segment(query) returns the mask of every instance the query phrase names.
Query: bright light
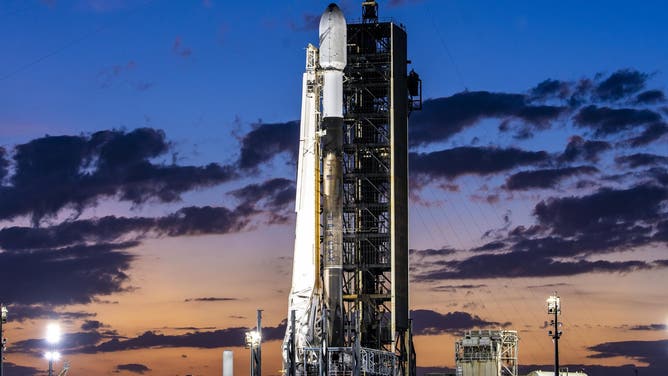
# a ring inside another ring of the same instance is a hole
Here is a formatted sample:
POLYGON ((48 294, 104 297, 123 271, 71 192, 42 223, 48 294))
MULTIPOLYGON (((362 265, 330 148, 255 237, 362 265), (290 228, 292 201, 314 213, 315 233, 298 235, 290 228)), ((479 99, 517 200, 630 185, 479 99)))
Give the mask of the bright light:
POLYGON ((44 356, 47 360, 52 361, 56 361, 60 359, 61 355, 60 353, 55 351, 52 352, 48 351, 50 352, 45 352, 44 356))
POLYGON ((547 300, 548 310, 548 314, 560 313, 560 300, 559 296, 555 294, 556 295, 550 296, 547 300))
POLYGON ((261 341, 261 336, 259 332, 257 331, 250 331, 245 333, 245 338, 246 346, 249 347, 256 347, 260 345, 261 341))
POLYGON ((61 333, 59 325, 55 323, 51 323, 47 325, 46 334, 46 340, 48 343, 55 344, 59 342, 60 341, 61 333))

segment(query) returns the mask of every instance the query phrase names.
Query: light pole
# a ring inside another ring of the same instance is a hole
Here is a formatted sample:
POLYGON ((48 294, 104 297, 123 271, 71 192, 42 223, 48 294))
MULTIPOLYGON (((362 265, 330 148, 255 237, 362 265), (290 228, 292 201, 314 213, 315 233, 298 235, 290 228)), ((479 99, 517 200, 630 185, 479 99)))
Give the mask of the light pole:
POLYGON ((49 351, 45 352, 45 357, 49 362, 48 376, 53 376, 53 363, 60 358, 60 353, 54 350, 55 345, 60 341, 61 335, 61 331, 59 325, 55 323, 51 323, 47 325, 46 334, 46 340, 49 345, 49 351))
POLYGON ((561 313, 560 297, 558 296, 556 290, 554 294, 547 299, 548 315, 553 316, 550 323, 552 330, 549 330, 548 335, 552 338, 554 342, 555 354, 555 369, 554 376, 560 376, 559 367, 559 360, 558 345, 558 341, 562 334, 562 331, 560 330, 561 324, 558 320, 558 317, 561 313))
POLYGON ((3 376, 3 371, 4 355, 6 343, 6 338, 4 338, 3 326, 7 321, 8 310, 4 305, 0 304, 0 376, 3 376))
POLYGON ((261 343, 262 339, 261 328, 261 314, 262 310, 257 309, 257 326, 256 330, 245 332, 245 342, 246 348, 250 348, 250 368, 251 376, 261 376, 261 343))

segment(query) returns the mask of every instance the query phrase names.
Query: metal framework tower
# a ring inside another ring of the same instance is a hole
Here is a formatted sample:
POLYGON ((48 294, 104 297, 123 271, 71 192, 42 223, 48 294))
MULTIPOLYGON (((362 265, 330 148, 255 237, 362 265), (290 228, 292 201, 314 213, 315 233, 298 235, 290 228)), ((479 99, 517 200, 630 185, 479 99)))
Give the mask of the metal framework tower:
POLYGON ((516 331, 506 330, 471 330, 455 343, 455 356, 457 376, 518 376, 518 344, 519 338, 516 331))
POLYGON ((421 81, 415 72, 407 73, 407 37, 404 28, 392 22, 379 22, 376 1, 365 1, 363 5, 363 20, 357 23, 348 23, 337 6, 331 3, 320 18, 320 49, 309 45, 303 87, 296 210, 297 218, 292 287, 289 302, 289 321, 283 346, 284 368, 287 375, 376 375, 380 376, 415 375, 415 354, 412 345, 408 304, 408 115, 413 110, 421 108, 421 81))
POLYGON ((421 107, 421 99, 409 95, 407 67, 407 36, 404 28, 392 22, 378 22, 377 4, 373 1, 363 3, 363 22, 348 24, 348 61, 345 71, 344 91, 343 196, 343 297, 345 315, 345 345, 352 346, 357 341, 362 347, 393 352, 398 355, 400 374, 406 375, 410 369, 410 360, 415 358, 409 338, 408 279, 408 157, 407 126, 409 111, 421 107))

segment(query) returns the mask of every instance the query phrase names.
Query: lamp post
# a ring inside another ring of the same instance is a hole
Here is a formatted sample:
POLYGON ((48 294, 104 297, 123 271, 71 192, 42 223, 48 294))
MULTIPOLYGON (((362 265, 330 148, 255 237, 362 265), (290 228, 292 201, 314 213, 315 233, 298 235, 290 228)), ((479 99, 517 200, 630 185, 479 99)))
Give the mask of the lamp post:
POLYGON ((257 309, 257 326, 256 330, 249 331, 245 333, 245 342, 246 348, 250 348, 250 368, 251 376, 261 376, 261 343, 262 339, 261 328, 261 314, 262 310, 257 309))
POLYGON ((561 327, 561 323, 558 321, 558 317, 561 313, 560 297, 558 296, 556 290, 554 294, 547 299, 548 315, 553 316, 550 323, 552 330, 548 330, 548 335, 552 338, 554 342, 555 354, 555 369, 554 376, 560 376, 559 366, 558 341, 562 334, 562 332, 559 328, 561 327))
POLYGON ((45 357, 49 362, 48 376, 53 376, 53 363, 60 358, 60 353, 54 350, 55 345, 60 341, 61 335, 61 331, 59 325, 55 323, 51 323, 47 325, 46 334, 46 340, 49 345, 49 351, 45 352, 45 357))

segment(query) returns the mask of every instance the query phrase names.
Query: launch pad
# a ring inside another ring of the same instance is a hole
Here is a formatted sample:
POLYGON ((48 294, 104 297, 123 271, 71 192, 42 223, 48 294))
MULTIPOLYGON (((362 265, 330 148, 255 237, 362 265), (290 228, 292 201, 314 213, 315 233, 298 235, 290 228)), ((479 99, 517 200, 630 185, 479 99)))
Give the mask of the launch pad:
POLYGON ((413 349, 409 313, 408 263, 408 115, 413 110, 421 108, 421 82, 415 72, 407 73, 407 35, 405 29, 392 21, 379 22, 376 1, 363 2, 363 19, 347 25, 342 13, 334 3, 329 6, 320 20, 320 48, 308 45, 304 75, 296 208, 297 218, 292 287, 289 304, 289 321, 283 348, 286 375, 415 375, 415 353, 413 349))

